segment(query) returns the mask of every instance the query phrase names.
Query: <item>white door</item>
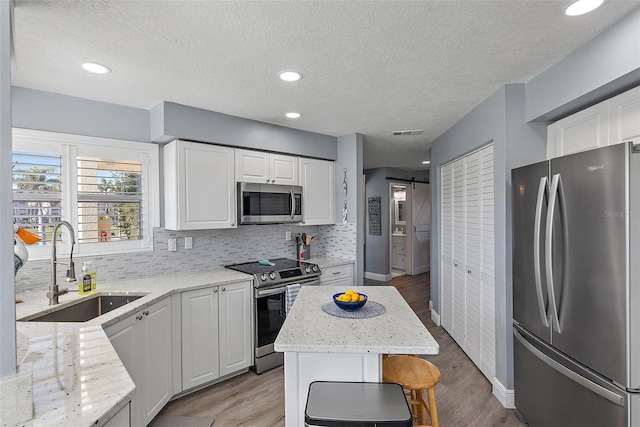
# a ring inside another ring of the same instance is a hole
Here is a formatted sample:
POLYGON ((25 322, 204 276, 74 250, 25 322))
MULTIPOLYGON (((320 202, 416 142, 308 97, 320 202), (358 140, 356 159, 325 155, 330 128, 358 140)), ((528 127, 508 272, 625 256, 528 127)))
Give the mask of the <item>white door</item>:
MULTIPOLYGON (((303 224, 308 225, 313 225, 334 224, 335 205, 334 176, 334 163, 330 161, 320 160, 305 158, 300 158, 300 170, 301 184, 303 188, 302 204, 303 212, 303 224)), ((355 212, 355 207, 351 207, 352 216, 355 212)))
POLYGON ((182 340, 182 390, 187 390, 216 379, 220 376, 219 369, 218 333, 219 323, 218 311, 219 297, 218 287, 212 287, 184 292, 181 294, 182 340))
POLYGON ((466 293, 465 288, 465 280, 466 272, 464 271, 465 233, 464 221, 465 209, 464 191, 465 179, 465 167, 463 158, 453 163, 453 195, 452 218, 453 225, 452 230, 452 255, 453 267, 452 271, 453 303, 453 311, 451 336, 461 345, 463 345, 465 334, 466 293))
POLYGON ((440 309, 441 325, 448 331, 452 331, 453 319, 453 229, 453 165, 449 164, 441 167, 441 199, 440 206, 441 212, 440 248, 441 264, 441 300, 440 309))
POLYGON ((615 97, 610 100, 610 144, 614 144, 629 141, 640 142, 640 87, 637 87, 615 97))
POLYGON ((143 316, 140 340, 142 344, 141 348, 142 358, 140 368, 142 372, 142 397, 143 425, 147 425, 160 411, 170 399, 172 395, 172 349, 171 330, 172 326, 171 305, 171 298, 168 297, 141 311, 143 316))
POLYGON ((277 154, 270 154, 270 166, 269 166, 271 182, 275 184, 295 185, 299 185, 298 172, 298 161, 297 157, 277 154))
POLYGON ((548 127, 547 157, 550 158, 562 156, 573 153, 609 145, 609 102, 602 102, 558 121, 548 127))
POLYGON ((219 327, 220 377, 229 374, 252 365, 252 323, 251 318, 252 282, 242 282, 234 284, 220 286, 219 313, 219 327))
POLYGON ((251 150, 235 149, 235 169, 236 181, 241 182, 260 183, 258 184, 270 183, 269 157, 269 153, 251 150))
POLYGON ((412 245, 410 253, 411 259, 409 274, 414 275, 429 271, 430 253, 430 226, 431 218, 430 211, 431 207, 430 198, 430 188, 429 184, 423 183, 412 183, 410 192, 411 198, 411 232, 407 229, 407 234, 411 236, 412 245))

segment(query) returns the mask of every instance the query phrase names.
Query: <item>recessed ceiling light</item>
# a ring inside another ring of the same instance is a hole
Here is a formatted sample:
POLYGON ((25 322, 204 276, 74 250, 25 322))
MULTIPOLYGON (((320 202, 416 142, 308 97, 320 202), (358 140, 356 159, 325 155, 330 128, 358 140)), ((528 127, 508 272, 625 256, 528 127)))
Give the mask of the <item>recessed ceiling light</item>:
POLYGON ((289 112, 285 114, 286 117, 292 119, 296 119, 302 116, 300 115, 302 114, 295 112, 289 112))
POLYGON ((298 72, 292 71, 284 71, 278 74, 281 80, 289 82, 294 82, 302 79, 302 74, 298 72))
POLYGON ((430 161, 426 160, 421 162, 423 163, 421 164, 430 164, 430 161))
POLYGON ((82 66, 85 70, 94 73, 103 74, 111 72, 111 69, 101 64, 95 63, 83 63, 82 66))
POLYGON ((585 14, 590 12, 601 6, 605 0, 576 0, 567 7, 565 11, 566 15, 571 16, 576 16, 585 14))

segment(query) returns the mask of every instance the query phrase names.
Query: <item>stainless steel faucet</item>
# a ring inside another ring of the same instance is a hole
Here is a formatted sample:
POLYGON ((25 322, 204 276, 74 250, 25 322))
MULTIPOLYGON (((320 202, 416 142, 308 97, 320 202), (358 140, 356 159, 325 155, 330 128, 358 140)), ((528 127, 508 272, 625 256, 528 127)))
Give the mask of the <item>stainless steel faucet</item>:
POLYGON ((75 268, 73 260, 73 250, 75 243, 74 231, 71 224, 65 221, 61 221, 54 226, 52 240, 51 269, 51 281, 50 288, 46 295, 49 300, 49 305, 54 305, 59 304, 59 296, 68 293, 69 289, 65 288, 63 289, 59 289, 57 284, 56 265, 58 263, 56 253, 56 238, 59 227, 64 225, 68 228, 71 239, 71 248, 70 257, 66 274, 66 282, 72 282, 76 281, 75 272, 75 268))

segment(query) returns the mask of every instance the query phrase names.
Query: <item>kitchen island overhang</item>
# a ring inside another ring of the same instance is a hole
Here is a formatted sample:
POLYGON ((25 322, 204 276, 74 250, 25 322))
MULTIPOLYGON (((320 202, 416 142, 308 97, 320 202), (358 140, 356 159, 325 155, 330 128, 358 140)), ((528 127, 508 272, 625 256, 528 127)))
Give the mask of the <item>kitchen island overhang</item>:
POLYGON ((405 354, 434 355, 439 353, 439 345, 394 286, 376 286, 356 288, 368 295, 369 299, 383 305, 386 311, 378 317, 359 319, 335 317, 322 311, 321 306, 332 299, 333 294, 345 291, 344 287, 328 286, 302 287, 274 343, 275 351, 284 352, 285 366, 285 426, 304 426, 304 413, 309 385, 315 381, 382 382, 381 354, 405 354))

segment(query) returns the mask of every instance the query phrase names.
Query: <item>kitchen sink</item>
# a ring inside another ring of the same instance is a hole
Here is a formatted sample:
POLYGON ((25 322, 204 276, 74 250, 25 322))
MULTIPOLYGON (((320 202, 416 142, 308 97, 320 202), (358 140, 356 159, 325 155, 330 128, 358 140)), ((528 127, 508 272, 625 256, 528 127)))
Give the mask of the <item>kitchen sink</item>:
POLYGON ((147 294, 128 294, 126 295, 98 295, 85 298, 73 304, 64 306, 52 312, 40 315, 26 317, 20 320, 24 321, 45 322, 85 322, 93 319, 145 296, 147 294))

